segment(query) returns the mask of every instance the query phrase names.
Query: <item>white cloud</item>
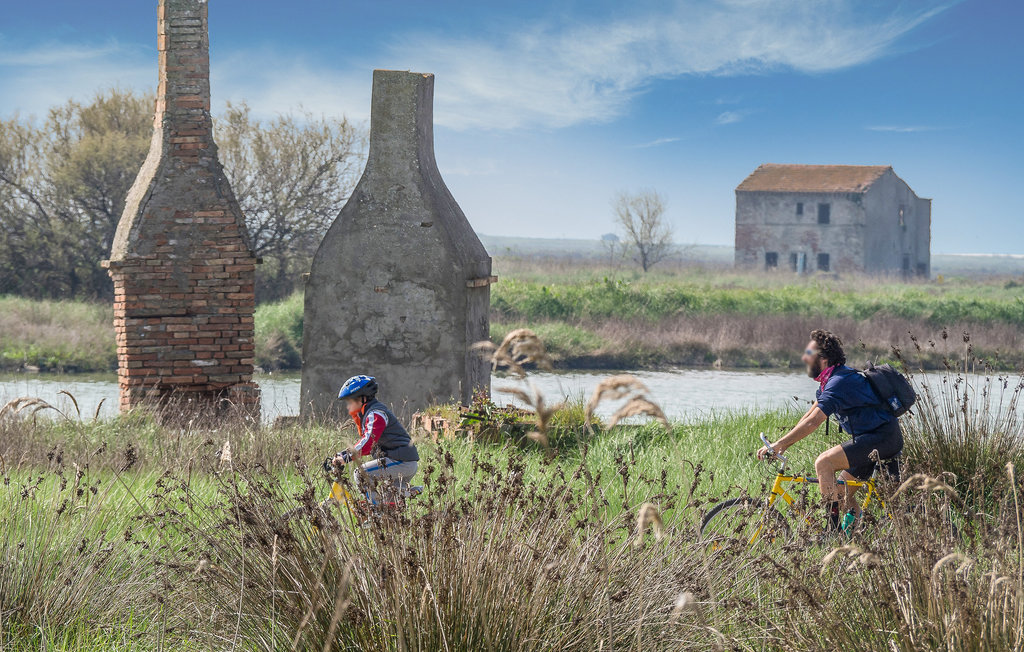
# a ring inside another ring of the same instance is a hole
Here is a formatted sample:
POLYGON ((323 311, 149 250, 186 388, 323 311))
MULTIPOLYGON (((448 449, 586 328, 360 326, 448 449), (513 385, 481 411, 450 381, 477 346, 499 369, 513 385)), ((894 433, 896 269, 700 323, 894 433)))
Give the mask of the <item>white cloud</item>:
POLYGON ((634 148, 649 148, 680 141, 682 139, 678 137, 665 137, 663 138, 659 138, 648 142, 637 144, 630 147, 634 148))
POLYGON ((24 115, 43 116, 51 106, 62 104, 70 98, 81 100, 88 99, 101 90, 114 86, 127 88, 150 89, 156 85, 156 65, 142 48, 128 46, 113 40, 97 44, 80 43, 76 44, 46 42, 25 48, 0 40, 0 78, 3 84, 3 91, 0 95, 0 114, 19 112, 24 115))
POLYGON ((260 51, 235 51, 211 62, 211 89, 215 111, 225 101, 246 101, 257 115, 267 117, 288 112, 300 108, 314 113, 339 117, 343 115, 356 122, 369 120, 370 97, 372 85, 372 69, 368 67, 347 67, 341 70, 325 68, 303 57, 288 56, 278 52, 260 51))
POLYGON ((732 124, 742 121, 748 112, 742 111, 726 111, 719 114, 715 119, 715 123, 719 125, 725 125, 732 124))
POLYGON ((515 30, 501 41, 433 36, 410 37, 391 47, 383 58, 393 67, 429 71, 437 75, 437 122, 455 128, 562 127, 579 123, 608 121, 624 114, 631 100, 655 80, 690 75, 758 74, 784 69, 815 73, 850 67, 883 57, 902 36, 943 9, 935 6, 907 11, 903 5, 873 5, 874 14, 854 0, 725 0, 714 4, 692 0, 677 0, 670 10, 618 21, 585 23, 562 31, 539 24, 515 30))
POLYGON ((866 130, 880 132, 905 133, 910 133, 930 131, 934 131, 940 129, 939 127, 922 125, 878 125, 874 126, 869 126, 865 127, 866 130))
MULTIPOLYGON (((721 76, 790 70, 818 73, 859 65, 886 55, 903 35, 945 8, 934 5, 908 10, 905 4, 872 3, 870 10, 857 0, 721 0, 712 4, 701 0, 675 0, 668 9, 638 10, 634 17, 611 20, 579 18, 568 27, 541 23, 506 26, 503 37, 491 38, 453 34, 405 34, 356 60, 328 64, 283 50, 217 52, 213 64, 214 103, 245 98, 260 115, 282 112, 300 105, 315 112, 365 119, 368 115, 371 73, 374 66, 436 73, 436 123, 456 129, 556 128, 591 122, 607 122, 626 113, 631 101, 657 80, 692 75, 721 76)), ((42 46, 26 51, 14 50, 0 41, 0 74, 5 86, 0 111, 30 112, 113 85, 152 88, 155 78, 155 60, 150 49, 125 47, 113 41, 97 45, 42 46)), ((722 125, 744 116, 729 110, 718 117, 722 125)))

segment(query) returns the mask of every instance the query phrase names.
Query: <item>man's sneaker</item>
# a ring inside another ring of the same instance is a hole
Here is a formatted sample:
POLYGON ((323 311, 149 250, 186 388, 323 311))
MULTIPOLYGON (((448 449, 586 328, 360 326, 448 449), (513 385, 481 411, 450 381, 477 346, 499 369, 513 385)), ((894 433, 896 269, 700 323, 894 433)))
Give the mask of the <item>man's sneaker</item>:
POLYGON ((853 510, 849 510, 843 517, 840 527, 841 531, 847 536, 851 536, 858 520, 858 516, 853 510))

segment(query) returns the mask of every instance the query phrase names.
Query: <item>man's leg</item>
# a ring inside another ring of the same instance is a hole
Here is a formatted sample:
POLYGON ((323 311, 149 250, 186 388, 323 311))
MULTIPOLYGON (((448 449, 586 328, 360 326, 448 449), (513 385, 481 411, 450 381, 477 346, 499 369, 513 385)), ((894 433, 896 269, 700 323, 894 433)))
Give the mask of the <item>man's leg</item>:
POLYGON ((819 482, 819 486, 823 499, 827 501, 833 501, 838 500, 838 490, 835 477, 837 472, 846 470, 849 466, 847 456, 841 445, 837 445, 820 454, 815 461, 815 469, 819 482))
POLYGON ((849 465, 845 451, 841 445, 837 445, 820 454, 814 463, 819 482, 819 488, 827 510, 830 526, 838 527, 839 521, 839 494, 836 482, 836 473, 847 469, 849 465))
MULTIPOLYGON (((856 495, 861 487, 850 487, 844 484, 845 493, 842 508, 845 511, 854 510, 854 514, 859 513, 859 506, 856 499, 856 495)), ((858 479, 851 474, 849 470, 843 470, 839 477, 845 481, 857 481, 858 479)))

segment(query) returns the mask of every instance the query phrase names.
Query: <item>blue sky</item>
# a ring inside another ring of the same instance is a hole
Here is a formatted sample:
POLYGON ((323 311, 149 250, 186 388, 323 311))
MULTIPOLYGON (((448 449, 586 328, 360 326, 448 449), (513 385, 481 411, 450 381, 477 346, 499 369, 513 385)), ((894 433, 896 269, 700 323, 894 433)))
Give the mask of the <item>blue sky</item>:
MULTIPOLYGON (((215 112, 227 100, 247 100, 257 113, 269 116, 301 106, 314 112, 367 120, 372 68, 408 69, 436 73, 436 158, 449 186, 478 231, 488 234, 594 238, 613 229, 609 202, 615 191, 651 187, 665 195, 678 241, 727 245, 733 240, 734 187, 761 162, 891 164, 919 195, 933 198, 933 252, 1024 253, 1024 215, 1021 207, 1024 77, 1024 3, 1007 0, 966 0, 959 2, 816 0, 534 1, 503 2, 431 0, 209 0, 215 112)), ((155 84, 155 0, 47 0, 43 2, 0 0, 0 115, 43 115, 47 107, 71 97, 85 99, 109 85, 151 89, 155 84)))

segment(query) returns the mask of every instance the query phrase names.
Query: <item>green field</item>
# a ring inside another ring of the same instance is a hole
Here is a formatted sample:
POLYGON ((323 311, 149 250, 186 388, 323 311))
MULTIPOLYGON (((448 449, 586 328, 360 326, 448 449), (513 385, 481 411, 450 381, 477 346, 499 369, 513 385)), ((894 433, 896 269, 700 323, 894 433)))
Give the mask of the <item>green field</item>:
MULTIPOLYGON (((492 287, 492 339, 499 340, 513 328, 531 328, 544 336, 555 363, 564 368, 639 368, 665 366, 784 367, 791 365, 812 328, 825 327, 839 333, 855 356, 855 364, 892 357, 895 345, 914 367, 943 368, 945 359, 959 357, 966 348, 964 333, 969 334, 971 348, 995 368, 1010 369, 1024 362, 1024 279, 1015 277, 957 277, 910 283, 885 278, 812 276, 801 278, 786 274, 754 274, 710 267, 670 267, 647 274, 594 260, 498 258, 494 265, 500 281, 492 287)), ((109 306, 83 303, 0 297, 0 369, 16 369, 26 365, 46 370, 111 371, 116 363, 109 306)), ((256 364, 266 370, 297 369, 301 364, 303 302, 300 294, 283 301, 259 305, 256 315, 256 364)))
MULTIPOLYGON (((7 650, 204 649, 466 650, 949 649, 1014 649, 1024 638, 1020 483, 1015 470, 1024 460, 1024 427, 1012 404, 1022 388, 1009 388, 1005 403, 983 400, 1001 387, 998 378, 968 389, 952 374, 926 391, 904 428, 907 440, 903 487, 882 486, 890 509, 869 511, 851 538, 815 539, 815 524, 823 518, 813 489, 796 499, 811 515, 810 524, 790 518, 788 536, 751 546, 739 535, 711 550, 699 540, 699 521, 724 496, 763 495, 774 467, 754 461, 760 431, 776 437, 799 416, 788 412, 721 414, 663 427, 655 423, 584 427, 580 404, 557 413, 545 430, 551 449, 527 439, 420 441, 420 481, 427 490, 404 511, 385 510, 361 526, 341 507, 283 517, 290 509, 316 504, 327 491, 316 462, 354 437, 351 429, 309 424, 274 429, 237 422, 154 418, 138 412, 109 421, 52 421, 42 415, 0 417, 0 559, 0 648, 7 650)), ((821 430, 789 451, 793 469, 809 471, 816 453, 839 440, 821 430)))

